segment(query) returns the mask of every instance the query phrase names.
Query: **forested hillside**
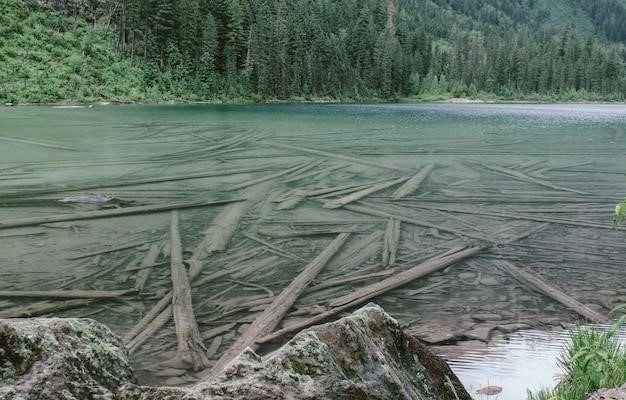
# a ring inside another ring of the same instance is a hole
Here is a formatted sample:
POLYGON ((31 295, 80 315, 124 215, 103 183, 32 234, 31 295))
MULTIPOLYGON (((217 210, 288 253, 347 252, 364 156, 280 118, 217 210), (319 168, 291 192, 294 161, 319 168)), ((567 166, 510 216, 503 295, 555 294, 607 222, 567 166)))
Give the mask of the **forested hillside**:
POLYGON ((622 100, 626 95, 625 49, 626 37, 626 1, 617 0, 184 0, 0 0, 0 100, 15 102, 90 101, 96 100, 143 101, 167 100, 336 98, 357 99, 451 96, 556 99, 593 99, 622 100))

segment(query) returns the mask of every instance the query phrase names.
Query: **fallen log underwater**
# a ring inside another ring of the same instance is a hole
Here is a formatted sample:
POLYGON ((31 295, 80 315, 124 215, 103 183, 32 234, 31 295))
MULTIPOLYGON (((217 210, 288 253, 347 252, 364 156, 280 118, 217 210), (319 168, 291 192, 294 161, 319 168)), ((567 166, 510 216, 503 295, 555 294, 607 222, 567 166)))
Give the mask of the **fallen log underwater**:
MULTIPOLYGON (((266 185, 259 185, 250 189, 248 200, 229 205, 217 215, 202 239, 187 262, 190 266, 188 273, 190 282, 194 281, 200 274, 203 267, 204 260, 215 251, 223 251, 236 231, 237 227, 251 206, 255 204, 265 194, 266 185)), ((124 335, 123 339, 131 353, 137 350, 155 332, 168 322, 172 315, 171 303, 173 298, 173 292, 169 291, 160 301, 156 303, 148 313, 128 332, 124 335)), ((223 270, 215 275, 215 279, 221 276, 229 275, 230 271, 223 270)))
POLYGON ((108 210, 89 211, 38 217, 31 217, 0 221, 0 229, 35 226, 43 224, 74 221, 135 215, 168 211, 180 209, 221 205, 236 202, 243 201, 240 199, 234 199, 230 200, 218 200, 204 201, 182 202, 155 205, 137 206, 133 206, 124 208, 108 210))
POLYGON ((210 377, 215 377, 229 362, 243 351, 247 347, 255 348, 258 339, 270 333, 279 324, 281 320, 297 299, 325 266, 328 262, 342 246, 351 234, 343 233, 337 236, 315 259, 305 266, 303 270, 275 299, 269 307, 259 316, 255 320, 237 340, 220 358, 213 366, 208 375, 210 377))
MULTIPOLYGON (((141 304, 127 315, 136 315, 135 325, 123 335, 128 351, 138 356, 161 353, 159 347, 167 339, 177 368, 201 370, 213 377, 246 347, 254 348, 325 320, 377 298, 391 301, 418 295, 423 296, 410 300, 427 310, 428 298, 440 297, 440 284, 458 291, 468 280, 455 280, 455 270, 469 267, 463 261, 482 253, 489 256, 480 258, 499 279, 506 274, 541 296, 547 296, 593 322, 606 323, 608 317, 596 312, 532 272, 492 256, 507 256, 518 240, 571 226, 593 230, 611 228, 599 222, 550 217, 543 213, 586 213, 605 211, 605 204, 594 203, 595 195, 568 187, 568 181, 548 180, 550 166, 536 160, 518 160, 513 168, 483 164, 498 181, 510 178, 514 185, 541 186, 541 191, 519 190, 530 198, 581 203, 568 208, 553 206, 538 209, 520 199, 517 204, 514 190, 494 193, 509 206, 523 205, 518 211, 500 210, 480 201, 490 194, 488 183, 471 175, 472 171, 449 172, 449 166, 424 158, 407 169, 359 156, 365 151, 315 150, 316 143, 303 147, 266 140, 259 142, 331 161, 293 157, 279 168, 232 168, 232 174, 264 173, 225 183, 222 190, 240 198, 234 200, 183 202, 17 219, 0 222, 0 229, 167 211, 172 212, 169 240, 155 234, 154 240, 116 245, 101 251, 82 254, 74 259, 103 256, 97 264, 103 271, 79 270, 85 290, 0 291, 0 298, 70 299, 7 307, 0 314, 10 317, 48 314, 92 304, 96 299, 119 300, 141 304), (112 262, 120 264, 134 289, 104 290, 84 277, 116 275, 112 262), (178 209, 221 205, 218 214, 210 220, 179 221, 178 209), (477 199, 476 205, 464 205, 454 193, 477 199), (451 204, 433 204, 424 200, 439 196, 451 204), (195 244, 188 252, 184 254, 183 241, 195 244), (305 265, 300 274, 292 273, 294 268, 305 265), (385 177, 379 170, 393 170, 385 177), (204 232, 196 229, 206 223, 204 232), (336 236, 326 249, 330 236, 336 236), (416 289, 410 283, 424 284, 416 289)), ((121 181, 119 187, 229 175, 222 171, 121 181)), ((180 161, 194 155, 206 155, 247 142, 246 137, 236 137, 193 151, 176 154, 180 161)), ((551 251, 549 245, 520 244, 515 250, 551 251)), ((603 255, 590 244, 575 255, 603 255)), ((187 196, 201 189, 184 187, 178 195, 187 196)), ((260 157, 272 158, 271 152, 264 148, 260 157)), ((220 160, 229 161, 228 153, 220 153, 220 160)), ((59 187, 58 193, 72 190, 59 187)), ((478 277, 473 285, 483 285, 478 277)))
POLYGON ((480 252, 482 248, 478 246, 469 246, 450 250, 430 259, 426 262, 387 278, 380 282, 361 288, 354 292, 329 302, 331 309, 298 324, 288 327, 267 335, 258 339, 258 343, 264 343, 273 340, 286 334, 300 330, 313 325, 335 315, 340 312, 360 305, 367 301, 388 291, 404 285, 428 274, 446 267, 450 265, 480 252))
POLYGON ((186 268, 183 262, 183 254, 179 228, 179 217, 177 211, 172 211, 170 234, 171 251, 170 249, 172 290, 172 309, 178 345, 176 359, 184 364, 189 364, 195 369, 206 368, 209 364, 209 360, 206 354, 207 350, 202 342, 193 309, 191 294, 191 288, 186 268))
POLYGON ((507 261, 502 260, 498 260, 494 262, 496 266, 506 272, 511 276, 528 286, 533 290, 545 295, 573 310, 588 320, 600 324, 610 324, 610 318, 597 312, 582 304, 559 289, 554 286, 547 283, 538 276, 526 270, 520 268, 507 261))

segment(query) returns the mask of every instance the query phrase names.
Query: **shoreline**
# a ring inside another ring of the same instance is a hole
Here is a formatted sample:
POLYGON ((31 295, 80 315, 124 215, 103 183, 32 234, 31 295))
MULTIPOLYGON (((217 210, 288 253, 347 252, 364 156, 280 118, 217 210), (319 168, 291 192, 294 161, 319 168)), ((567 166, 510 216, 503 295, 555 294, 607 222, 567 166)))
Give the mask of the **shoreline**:
POLYGON ((328 104, 364 104, 454 104, 458 105, 473 104, 589 104, 626 105, 626 100, 619 101, 601 100, 545 100, 511 99, 467 98, 463 97, 429 98, 424 98, 402 97, 404 98, 391 99, 369 98, 360 100, 350 99, 317 98, 309 99, 271 99, 260 101, 255 101, 250 99, 214 100, 187 100, 137 101, 101 100, 90 102, 82 102, 67 100, 49 103, 4 103, 0 104, 3 108, 28 106, 32 107, 75 108, 90 108, 104 106, 155 105, 280 105, 311 104, 315 105, 328 104))

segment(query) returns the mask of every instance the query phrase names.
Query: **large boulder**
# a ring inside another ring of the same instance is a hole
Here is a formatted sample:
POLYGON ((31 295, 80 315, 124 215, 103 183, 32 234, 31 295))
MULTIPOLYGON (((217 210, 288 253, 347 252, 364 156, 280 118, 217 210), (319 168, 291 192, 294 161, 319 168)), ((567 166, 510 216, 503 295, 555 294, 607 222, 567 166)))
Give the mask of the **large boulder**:
POLYGON ((192 398, 237 399, 259 400, 264 399, 352 399, 356 400, 371 399, 427 399, 456 400, 454 390, 459 400, 472 399, 446 364, 415 339, 404 334, 399 324, 379 307, 371 304, 340 320, 303 331, 277 351, 263 359, 248 349, 227 367, 215 383, 201 383, 192 390, 192 398))
POLYGON ((59 333, 64 320, 34 320, 29 327, 28 320, 0 322, 0 332, 12 331, 12 337, 25 338, 7 345, 0 339, 0 349, 11 352, 13 361, 8 369, 11 380, 3 383, 0 399, 13 399, 9 393, 21 393, 25 399, 53 398, 64 399, 101 397, 108 398, 116 389, 115 398, 123 400, 212 400, 238 399, 253 400, 291 399, 394 400, 471 400, 470 396, 446 364, 415 339, 405 334, 397 322, 376 305, 368 305, 349 316, 335 322, 311 328, 300 333, 279 349, 263 358, 248 349, 230 364, 215 381, 202 382, 191 388, 144 387, 133 384, 125 353, 119 341, 105 328, 93 329, 98 324, 89 320, 69 320, 64 331, 59 333), (54 343, 55 347, 44 351, 39 343, 54 343), (45 357, 30 357, 30 346, 45 357), (33 342, 26 339, 39 330, 35 337, 46 337, 33 342), (15 357, 16 352, 28 353, 26 357, 15 357), (63 365, 73 359, 73 367, 63 365), (32 368, 41 363, 47 368, 32 368), (55 383, 49 390, 46 381, 55 383), (43 390, 50 397, 42 397, 43 390), (51 377, 49 371, 58 371, 51 377), (32 360, 23 363, 22 358, 32 360))
POLYGON ((128 361, 128 355, 119 338, 103 325, 89 319, 32 318, 34 319, 20 319, 0 320, 0 399, 69 399, 112 398, 119 385, 133 380, 133 374, 128 361))

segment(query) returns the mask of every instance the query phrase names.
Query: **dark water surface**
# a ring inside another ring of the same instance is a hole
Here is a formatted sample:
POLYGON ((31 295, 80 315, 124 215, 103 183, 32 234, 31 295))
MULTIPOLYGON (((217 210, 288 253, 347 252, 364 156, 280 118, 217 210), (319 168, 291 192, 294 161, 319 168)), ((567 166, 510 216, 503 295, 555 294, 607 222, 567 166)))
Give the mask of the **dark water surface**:
MULTIPOLYGON (((622 105, 572 105, 400 104, 396 105, 293 105, 237 106, 192 105, 73 108, 33 107, 0 108, 0 221, 99 209, 96 205, 59 203, 60 198, 98 193, 118 199, 121 207, 247 197, 249 192, 233 185, 276 174, 307 162, 306 170, 268 179, 262 199, 247 211, 227 249, 204 258, 201 276, 194 281, 193 302, 198 324, 214 361, 294 277, 340 232, 352 232, 348 242, 324 269, 312 287, 300 297, 283 322, 285 326, 324 311, 332 299, 406 269, 460 244, 482 243, 486 250, 471 258, 417 280, 373 299, 417 335, 434 344, 513 335, 520 329, 546 330, 580 320, 577 314, 507 275, 497 265, 502 259, 532 273, 600 313, 607 314, 610 307, 625 300, 626 233, 609 229, 614 205, 626 195, 626 108, 622 105), (340 208, 323 208, 325 198, 308 198, 287 211, 277 206, 297 190, 314 190, 406 178, 428 164, 435 166, 418 190, 398 201, 391 198, 400 183, 362 198, 358 205, 385 211, 384 216, 340 208), (383 239, 389 215, 403 219, 395 264, 388 266, 382 264, 383 239), (360 278, 330 286, 315 286, 346 277, 360 278)), ((74 221, 0 230, 0 290, 113 290, 133 288, 141 278, 141 261, 153 244, 160 250, 140 293, 113 300, 86 301, 77 305, 64 300, 0 298, 0 316, 27 315, 89 316, 105 323, 123 336, 171 289, 168 240, 170 212, 162 212, 114 218, 74 221)), ((177 342, 171 319, 133 353, 134 363, 145 383, 185 384, 197 380, 198 373, 161 363, 173 357, 177 342)), ((181 233, 186 257, 191 256, 223 207, 181 209, 181 233)), ((546 376, 513 372, 520 360, 511 354, 489 361, 500 367, 484 371, 495 381, 500 373, 528 388, 545 383, 546 376)), ((485 382, 461 362, 454 364, 469 385, 485 382)), ((549 354, 539 345, 524 356, 529 365, 549 354)), ((506 399, 524 398, 519 389, 506 399)))

